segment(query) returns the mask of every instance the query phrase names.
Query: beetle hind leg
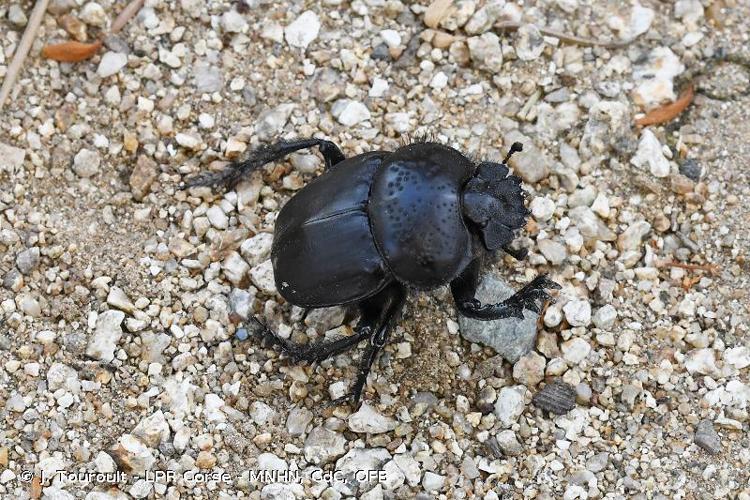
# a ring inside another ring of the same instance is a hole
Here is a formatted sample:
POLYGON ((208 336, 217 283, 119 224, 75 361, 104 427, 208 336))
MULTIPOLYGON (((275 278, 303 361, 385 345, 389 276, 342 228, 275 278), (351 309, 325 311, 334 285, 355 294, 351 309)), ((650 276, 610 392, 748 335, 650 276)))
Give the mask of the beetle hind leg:
POLYGON ((327 169, 346 158, 339 148, 333 142, 321 139, 310 138, 290 141, 281 141, 271 145, 262 146, 250 152, 244 160, 233 163, 219 172, 205 172, 192 177, 185 182, 184 188, 199 186, 212 186, 233 187, 244 177, 265 165, 278 160, 296 151, 317 146, 324 158, 327 169))
POLYGON ((406 290, 399 284, 393 284, 388 287, 372 298, 361 304, 363 317, 374 319, 376 323, 375 333, 370 337, 370 341, 365 349, 359 364, 357 378, 351 393, 330 402, 327 406, 336 406, 350 401, 356 405, 359 401, 373 363, 377 355, 387 342, 392 328, 399 317, 407 296, 406 290))
POLYGON ((353 335, 329 341, 321 341, 307 345, 296 344, 280 336, 275 332, 264 325, 254 317, 253 321, 262 329, 263 336, 270 341, 272 345, 278 346, 280 350, 295 361, 304 361, 312 363, 319 362, 333 356, 341 353, 355 346, 356 344, 372 335, 373 330, 369 325, 360 323, 357 327, 356 331, 353 335))

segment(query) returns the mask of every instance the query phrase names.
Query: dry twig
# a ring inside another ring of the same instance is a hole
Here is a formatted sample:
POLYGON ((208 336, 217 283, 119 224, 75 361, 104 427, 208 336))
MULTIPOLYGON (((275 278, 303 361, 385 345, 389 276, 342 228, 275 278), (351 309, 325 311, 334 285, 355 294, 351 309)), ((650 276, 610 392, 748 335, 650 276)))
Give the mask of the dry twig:
MULTIPOLYGON (((584 46, 599 46, 605 48, 622 48, 629 45, 637 39, 637 37, 632 38, 627 40, 617 41, 600 40, 584 38, 537 26, 537 28, 542 35, 557 38, 563 42, 584 46)), ((524 24, 519 22, 503 22, 495 25, 496 28, 502 31, 516 31, 524 24)))
POLYGON ((0 111, 3 109, 4 105, 23 66, 23 64, 35 38, 38 28, 41 24, 49 2, 49 0, 37 0, 21 40, 17 48, 13 59, 7 70, 0 92, 0 111))
POLYGON ((137 14, 144 4, 144 0, 132 0, 121 12, 114 21, 111 26, 110 32, 114 34, 118 33, 129 21, 133 17, 137 14))

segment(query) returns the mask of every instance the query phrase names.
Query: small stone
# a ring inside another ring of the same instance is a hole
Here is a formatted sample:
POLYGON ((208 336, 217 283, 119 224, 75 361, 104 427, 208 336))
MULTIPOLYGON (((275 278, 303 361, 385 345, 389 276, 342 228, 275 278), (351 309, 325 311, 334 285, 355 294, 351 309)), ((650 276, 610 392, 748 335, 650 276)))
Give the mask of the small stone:
POLYGON ((99 154, 95 151, 93 151, 83 148, 75 155, 73 163, 73 170, 79 177, 88 178, 98 173, 101 160, 99 154))
POLYGON ((694 440, 697 445, 709 453, 715 455, 721 452, 722 448, 720 437, 714 429, 713 423, 709 420, 702 420, 698 425, 695 433, 694 440))
POLYGON ((295 107, 294 103, 284 103, 272 109, 267 110, 260 114, 257 119, 255 125, 255 130, 259 139, 264 140, 270 139, 278 134, 283 129, 295 107))
POLYGON ((247 28, 248 24, 247 22, 241 14, 234 10, 228 10, 221 17, 221 26, 224 31, 230 33, 241 33, 247 28))
POLYGON ((122 311, 108 310, 99 314, 94 332, 89 340, 86 352, 87 356, 106 362, 111 362, 114 358, 114 353, 118 342, 122 335, 122 330, 121 325, 126 315, 122 311))
POLYGON ((685 159, 679 166, 679 170, 681 174, 687 177, 695 182, 699 182, 703 174, 703 169, 701 165, 697 160, 693 159, 685 159))
POLYGON ((213 468, 217 461, 217 457, 213 455, 210 451, 205 450, 199 452, 196 458, 195 465, 199 468, 204 470, 208 470, 213 468))
POLYGON ((524 24, 517 30, 516 53, 518 58, 524 61, 529 61, 537 59, 544 50, 544 39, 536 26, 532 24, 524 24))
POLYGON ((287 432, 292 436, 301 436, 305 431, 308 424, 312 421, 313 415, 310 411, 304 408, 293 408, 289 413, 286 423, 287 432))
POLYGON ((305 458, 309 463, 320 466, 331 462, 342 456, 346 451, 347 440, 341 433, 333 431, 321 426, 312 429, 305 440, 303 450, 305 458))
POLYGON ((433 29, 437 28, 440 22, 450 14, 452 9, 452 0, 433 0, 426 10, 423 19, 426 26, 433 29))
POLYGON ((369 120, 371 116, 367 107, 360 102, 347 99, 343 99, 335 102, 332 109, 332 113, 342 125, 351 126, 355 125, 363 121, 369 120))
POLYGON ((442 490, 445 484, 446 477, 429 471, 426 471, 422 480, 422 485, 426 491, 431 492, 436 492, 442 490))
POLYGON ((569 211, 568 214, 580 233, 580 235, 589 240, 614 241, 617 237, 615 233, 609 229, 589 207, 584 206, 580 206, 569 211))
POLYGON ((565 342, 561 346, 563 357, 567 362, 573 365, 577 365, 587 357, 591 350, 590 344, 585 340, 579 337, 577 337, 565 342))
POLYGON ((206 212, 206 216, 211 224, 213 226, 218 229, 227 229, 229 223, 229 219, 226 214, 219 205, 212 205, 206 212))
MULTIPOLYGON (((137 479, 128 491, 131 496, 136 499, 145 498, 150 494, 155 484, 151 481, 148 481, 144 479, 137 479)), ((48 496, 45 492, 45 497, 48 496)))
POLYGON ((532 397, 532 403, 543 410, 559 415, 563 415, 574 408, 576 403, 576 392, 574 387, 564 382, 560 379, 555 379, 532 397))
POLYGON ((543 380, 546 361, 544 357, 532 351, 520 358, 515 364, 513 368, 513 378, 518 382, 530 388, 535 386, 543 380))
POLYGON ((515 433, 511 430, 503 430, 497 434, 496 439, 498 445, 505 456, 517 456, 522 454, 524 450, 515 433))
POLYGON ((175 135, 175 141, 181 146, 187 149, 194 150, 199 149, 202 144, 202 139, 199 134, 193 133, 184 133, 180 132, 175 135))
POLYGON ((139 155, 132 173, 130 174, 129 183, 133 197, 138 201, 142 201, 145 195, 149 193, 151 186, 158 176, 159 171, 156 162, 146 155, 139 155))
POLYGON ((95 2, 88 2, 83 8, 80 13, 80 18, 87 24, 102 28, 106 27, 108 17, 102 6, 95 2))
POLYGON ((530 184, 536 183, 548 177, 550 172, 551 159, 537 147, 530 138, 524 135, 517 130, 512 130, 504 136, 505 147, 509 149, 514 142, 519 142, 523 144, 524 148, 522 152, 516 154, 510 159, 509 164, 513 168, 513 172, 526 182, 530 184))
POLYGON ((750 366, 750 349, 744 345, 732 348, 726 349, 723 354, 724 361, 739 370, 750 366))
POLYGON ((162 411, 159 410, 151 415, 141 420, 137 426, 133 429, 132 434, 140 439, 145 444, 152 448, 158 447, 160 443, 164 442, 170 438, 170 429, 166 419, 162 411))
POLYGON ((135 308, 134 304, 123 290, 118 287, 114 286, 111 287, 106 300, 108 304, 127 313, 132 314, 135 308))
MULTIPOLYGON (((673 79, 686 69, 676 54, 668 47, 657 47, 652 49, 644 63, 636 65, 633 69, 633 78, 637 86, 633 92, 633 98, 636 104, 646 109, 651 109, 666 101, 674 101, 676 97, 673 88, 673 79)), ((644 133, 651 131, 645 128, 644 133)))
POLYGON ((222 269, 227 279, 235 286, 239 287, 246 284, 247 276, 250 267, 240 255, 236 252, 230 252, 222 263, 222 269))
POLYGON ((258 233, 258 234, 244 241, 241 246, 240 251, 243 257, 251 266, 256 265, 265 260, 270 256, 271 248, 273 241, 273 233, 258 233))
POLYGON ((79 394, 81 386, 77 371, 73 368, 62 363, 53 363, 50 367, 47 373, 47 385, 49 390, 53 392, 63 388, 74 394, 79 394))
POLYGON ((573 299, 567 302, 563 308, 566 320, 572 326, 588 326, 591 320, 591 304, 586 300, 573 299))
MULTIPOLYGON (((255 295, 243 289, 236 288, 232 290, 229 296, 229 302, 230 310, 235 314, 239 316, 242 320, 246 320, 250 318, 252 314, 252 307, 255 295)), ((247 338, 247 330, 244 331, 245 338, 247 338)))
POLYGON ((714 350, 710 348, 694 349, 686 354, 684 361, 684 366, 689 373, 696 373, 704 375, 711 375, 717 372, 718 370, 715 363, 715 357, 714 350))
POLYGON ((488 32, 478 36, 468 38, 466 42, 468 47, 471 59, 476 65, 480 69, 493 73, 497 73, 502 70, 503 56, 499 37, 493 33, 488 32))
POLYGON ((317 308, 310 311, 305 317, 304 321, 306 326, 314 328, 317 331, 322 333, 340 326, 344 321, 346 313, 346 308, 339 306, 332 306, 334 307, 317 308))
POLYGON ((466 33, 470 35, 475 35, 483 33, 489 30, 496 21, 500 18, 505 1, 503 0, 489 0, 484 6, 477 10, 464 26, 466 33))
POLYGON ((366 491, 374 487, 377 482, 377 476, 362 476, 360 471, 367 470, 380 470, 385 463, 391 459, 390 453, 385 448, 353 448, 336 462, 335 469, 343 475, 341 493, 352 496, 359 497, 359 493, 366 491))
POLYGON ((606 330, 612 327, 614 323, 617 318, 617 312, 615 308, 611 305, 607 304, 596 311, 593 316, 593 322, 596 327, 602 329, 606 330))
POLYGON ((524 411, 525 405, 524 398, 525 400, 526 387, 519 385, 516 386, 504 387, 499 391, 498 397, 495 403, 494 412, 496 416, 499 420, 503 427, 507 428, 513 425, 524 411))
POLYGON ((25 13, 19 4, 12 4, 8 9, 7 14, 8 20, 15 26, 21 28, 26 26, 28 19, 25 13))
POLYGON ((388 432, 396 428, 397 423, 394 419, 385 416, 376 411, 373 407, 366 403, 362 403, 358 411, 350 416, 348 420, 349 429, 355 432, 360 433, 376 434, 388 432))
POLYGON ((11 174, 12 174, 22 167, 25 157, 25 150, 0 142, 0 166, 0 171, 6 171, 11 174))
POLYGON ((586 469, 594 473, 598 473, 604 470, 607 466, 609 462, 609 452, 601 452, 586 460, 586 469))
POLYGON ((127 65, 128 59, 127 54, 109 51, 104 54, 101 59, 97 70, 98 77, 105 78, 114 75, 127 65))
POLYGON ((257 465, 258 469, 262 470, 271 471, 286 471, 288 467, 287 463, 276 455, 272 453, 261 453, 257 459, 257 465))
POLYGON ((156 460, 150 449, 140 440, 131 434, 123 434, 109 453, 117 464, 119 469, 127 473, 142 474, 153 466, 156 460))
POLYGON ((201 93, 208 93, 219 92, 223 86, 223 79, 221 70, 217 67, 203 61, 199 61, 194 65, 193 74, 195 88, 201 93))
POLYGON ((638 167, 647 166, 652 175, 660 178, 667 177, 670 172, 670 167, 669 162, 664 156, 661 143, 648 128, 643 130, 636 154, 631 160, 632 164, 638 167))
POLYGON ((39 265, 40 259, 40 249, 37 247, 32 247, 18 253, 16 257, 16 266, 23 275, 30 275, 33 270, 39 265))
POLYGON ((276 294, 276 287, 274 278, 273 267, 270 259, 269 259, 251 268, 250 275, 253 284, 262 291, 268 294, 276 294))
POLYGON ((320 30, 321 24, 319 19, 316 13, 308 10, 304 12, 294 21, 285 28, 284 35, 287 42, 290 46, 306 49, 310 43, 316 39, 320 30))
POLYGON ((368 97, 374 97, 378 98, 383 96, 388 89, 389 85, 388 81, 381 78, 375 77, 373 80, 371 87, 368 93, 368 97))
MULTIPOLYGON (((536 324, 539 315, 525 309, 523 319, 511 318, 489 321, 482 321, 461 316, 458 319, 461 335, 468 340, 492 347, 497 352, 511 363, 515 363, 525 354, 533 349, 537 331, 536 324)), ((483 303, 494 303, 501 302, 515 293, 502 279, 487 273, 482 279, 476 293, 476 298, 483 303)))
POLYGON ((546 197, 535 197, 531 202, 529 207, 533 216, 537 221, 542 222, 549 220, 554 213, 556 206, 554 201, 546 197))
POLYGON ((397 48, 401 45, 402 41, 401 36, 396 30, 389 29, 379 31, 380 36, 389 48, 397 48))
POLYGON ((540 251, 551 265, 557 266, 563 263, 567 257, 567 251, 565 246, 558 242, 548 239, 545 239, 536 241, 540 251))

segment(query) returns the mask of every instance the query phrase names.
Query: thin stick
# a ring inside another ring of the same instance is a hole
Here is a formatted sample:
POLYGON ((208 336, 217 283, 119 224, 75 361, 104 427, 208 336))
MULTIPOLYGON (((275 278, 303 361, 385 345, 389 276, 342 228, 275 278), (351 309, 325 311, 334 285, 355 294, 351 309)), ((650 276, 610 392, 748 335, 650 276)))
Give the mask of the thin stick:
MULTIPOLYGON (((621 48, 631 44, 637 37, 621 41, 609 41, 584 38, 537 26, 537 28, 542 35, 553 37, 565 42, 583 46, 600 46, 606 48, 621 48)), ((519 22, 503 22, 495 25, 495 28, 506 31, 517 31, 523 24, 519 22)))
POLYGON ((144 0, 132 0, 120 13, 112 24, 110 32, 114 34, 118 33, 127 23, 131 18, 137 14, 144 4, 144 0))
POLYGON ((689 270, 693 270, 706 271, 714 275, 718 270, 718 266, 715 264, 694 264, 684 263, 673 261, 668 262, 662 263, 662 266, 671 267, 675 267, 684 269, 689 270))
POLYGON ((13 59, 7 70, 0 92, 0 110, 1 112, 7 99, 10 94, 16 79, 22 68, 23 64, 36 36, 36 32, 41 24, 49 2, 49 0, 37 0, 21 40, 17 48, 13 59))

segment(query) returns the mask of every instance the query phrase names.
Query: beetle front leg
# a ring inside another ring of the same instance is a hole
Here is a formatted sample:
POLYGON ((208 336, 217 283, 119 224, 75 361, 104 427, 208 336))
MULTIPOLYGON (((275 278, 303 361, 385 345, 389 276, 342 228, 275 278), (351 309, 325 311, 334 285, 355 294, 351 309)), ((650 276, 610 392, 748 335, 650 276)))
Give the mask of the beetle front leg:
POLYGON ((451 290, 458 310, 463 316, 481 320, 496 320, 511 317, 523 319, 523 310, 527 309, 539 313, 545 302, 551 299, 546 289, 559 289, 560 285, 550 280, 544 275, 538 276, 528 284, 505 301, 494 304, 483 304, 474 297, 478 286, 480 263, 478 259, 472 262, 463 273, 451 283, 451 290))

